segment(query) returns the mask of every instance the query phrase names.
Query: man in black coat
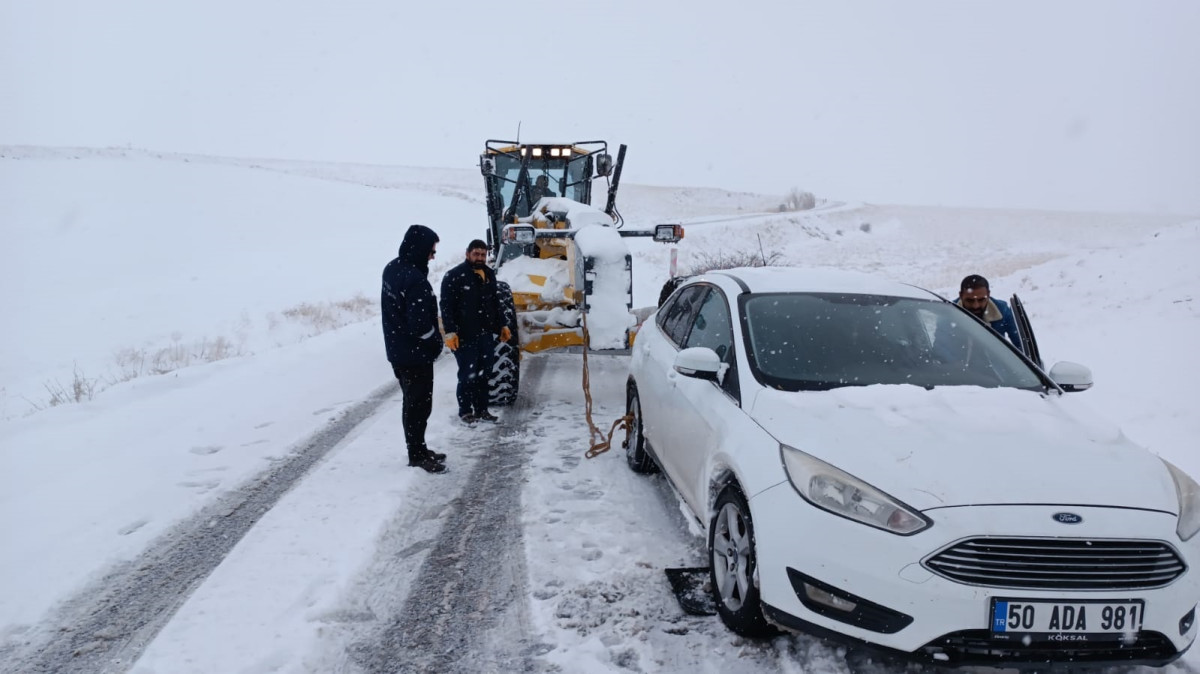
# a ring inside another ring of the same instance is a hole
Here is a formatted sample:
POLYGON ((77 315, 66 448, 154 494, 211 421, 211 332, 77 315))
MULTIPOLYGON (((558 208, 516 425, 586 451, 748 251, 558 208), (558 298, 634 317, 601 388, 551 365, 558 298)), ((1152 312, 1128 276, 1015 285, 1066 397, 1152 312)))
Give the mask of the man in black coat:
POLYGON ((493 365, 497 334, 501 341, 507 342, 512 336, 509 328, 504 324, 495 272, 486 265, 487 244, 477 238, 468 245, 465 261, 447 272, 443 278, 441 288, 441 315, 446 344, 454 353, 458 366, 458 379, 457 395, 460 417, 466 424, 481 420, 494 422, 499 420, 488 411, 489 393, 489 375, 493 365))
POLYGON ((406 233, 396 258, 387 264, 382 275, 381 311, 386 352, 403 394, 402 418, 410 465, 435 473, 445 472, 445 454, 433 452, 425 445, 425 433, 432 408, 433 384, 433 363, 441 353, 443 342, 437 323, 437 300, 428 279, 428 265, 435 255, 438 237, 434 231, 422 225, 412 225, 406 233))

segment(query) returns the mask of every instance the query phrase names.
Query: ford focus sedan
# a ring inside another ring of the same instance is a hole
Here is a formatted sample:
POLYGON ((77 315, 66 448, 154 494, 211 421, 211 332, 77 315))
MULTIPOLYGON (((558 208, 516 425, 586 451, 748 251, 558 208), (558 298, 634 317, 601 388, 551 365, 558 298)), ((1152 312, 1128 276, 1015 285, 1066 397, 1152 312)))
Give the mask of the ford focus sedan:
POLYGON ((1193 643, 1200 582, 1192 567, 1200 554, 1200 490, 1190 477, 1087 412, 1073 394, 1092 385, 1088 369, 1065 361, 1046 372, 982 322, 931 292, 847 271, 756 268, 715 272, 689 279, 676 289, 636 336, 628 385, 628 463, 636 472, 662 471, 707 534, 712 593, 720 617, 731 630, 749 636, 768 634, 778 627, 834 637, 945 665, 1072 663, 1166 664, 1193 643))

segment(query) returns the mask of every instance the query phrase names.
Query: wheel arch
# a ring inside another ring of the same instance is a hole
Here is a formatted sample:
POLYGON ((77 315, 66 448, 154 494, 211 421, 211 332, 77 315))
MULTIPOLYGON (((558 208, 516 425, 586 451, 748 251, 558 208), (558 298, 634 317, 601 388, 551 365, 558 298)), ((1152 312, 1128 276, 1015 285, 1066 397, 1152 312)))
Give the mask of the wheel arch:
POLYGON ((714 511, 717 500, 722 492, 731 487, 737 490, 749 506, 749 497, 743 484, 733 467, 723 462, 714 465, 710 472, 709 485, 706 496, 705 511, 703 519, 706 527, 710 526, 714 515, 714 511))

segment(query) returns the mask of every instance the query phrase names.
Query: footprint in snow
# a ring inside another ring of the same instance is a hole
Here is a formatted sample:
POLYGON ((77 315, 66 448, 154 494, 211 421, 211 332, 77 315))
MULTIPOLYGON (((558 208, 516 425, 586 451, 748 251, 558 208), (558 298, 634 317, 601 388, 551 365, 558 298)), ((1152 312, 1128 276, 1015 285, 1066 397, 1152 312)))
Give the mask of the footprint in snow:
POLYGON ((220 485, 220 480, 210 480, 208 481, 190 481, 178 483, 178 486, 195 489, 201 493, 205 493, 214 489, 220 485))
POLYGON ((254 426, 254 429, 260 429, 265 428, 271 426, 275 422, 267 421, 269 422, 264 422, 254 426))
POLYGON ((222 446, 211 445, 207 446, 200 446, 192 447, 189 451, 194 454, 201 455, 209 455, 214 454, 222 450, 222 446))
POLYGON ((329 611, 310 619, 310 622, 335 623, 365 623, 372 622, 378 619, 377 615, 369 608, 356 609, 344 608, 329 611))
POLYGON ((544 655, 553 651, 557 648, 555 645, 543 642, 534 644, 527 648, 525 652, 527 655, 535 657, 544 655))
POLYGON ((131 534, 135 532, 147 524, 148 520, 144 519, 140 519, 119 529, 118 534, 123 536, 131 534))

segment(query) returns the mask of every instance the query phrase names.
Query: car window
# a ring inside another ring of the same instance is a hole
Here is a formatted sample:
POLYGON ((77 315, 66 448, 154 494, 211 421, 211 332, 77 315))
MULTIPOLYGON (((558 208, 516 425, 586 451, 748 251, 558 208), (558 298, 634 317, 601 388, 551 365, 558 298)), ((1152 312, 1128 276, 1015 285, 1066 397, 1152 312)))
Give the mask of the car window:
POLYGON ((730 362, 733 346, 732 325, 728 308, 722 293, 713 291, 707 294, 698 311, 684 346, 688 348, 693 347, 706 347, 714 350, 723 362, 730 362))
POLYGON ((670 340, 678 346, 683 344, 687 336, 687 332, 692 324, 692 319, 698 309, 708 288, 702 285, 692 285, 684 288, 676 293, 659 312, 658 325, 670 340))
POLYGON ((697 312, 684 346, 688 348, 693 347, 706 347, 712 349, 724 363, 730 366, 721 381, 721 387, 735 397, 740 397, 736 376, 736 366, 731 315, 725 295, 717 290, 712 290, 706 295, 697 312))
POLYGON ((1043 380, 992 331, 947 302, 859 294, 789 293, 752 295, 744 300, 748 349, 752 370, 766 384, 789 390, 820 390, 842 386, 880 384, 911 384, 925 387, 967 385, 1043 390, 1043 380))

